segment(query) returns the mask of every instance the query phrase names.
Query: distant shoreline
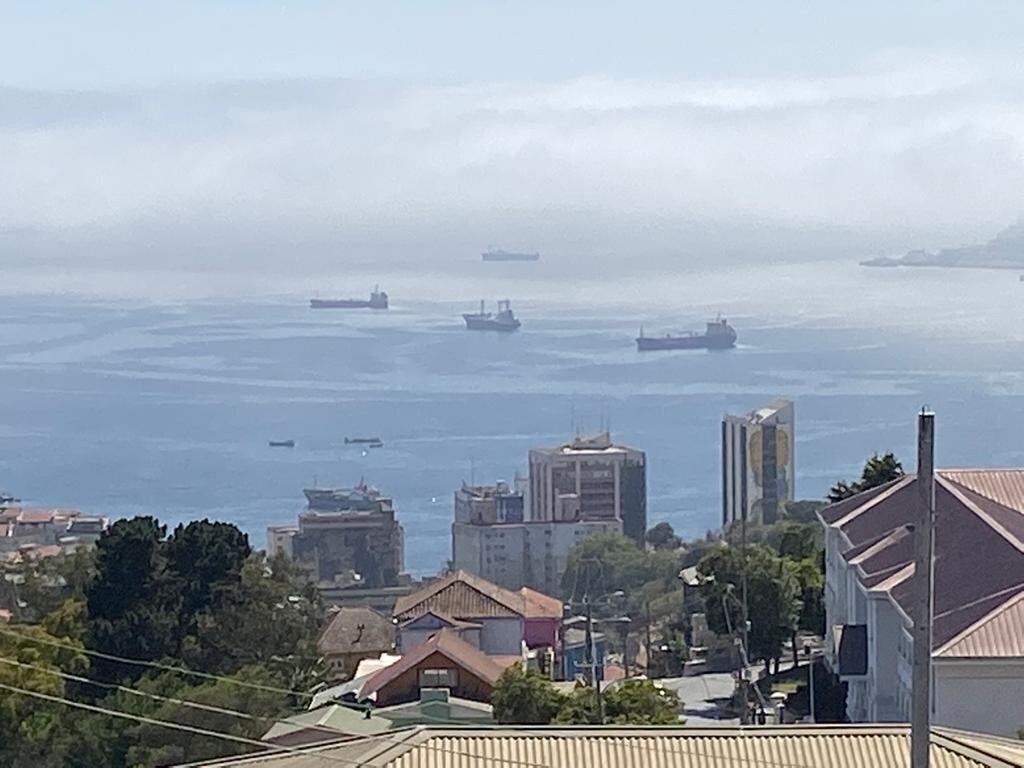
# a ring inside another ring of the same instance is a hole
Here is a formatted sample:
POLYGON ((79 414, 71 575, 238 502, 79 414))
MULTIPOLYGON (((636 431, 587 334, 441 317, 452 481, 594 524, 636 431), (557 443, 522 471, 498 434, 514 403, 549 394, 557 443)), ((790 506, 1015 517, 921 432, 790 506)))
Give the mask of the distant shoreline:
POLYGON ((1017 263, 995 262, 950 262, 937 259, 931 260, 919 260, 915 259, 909 260, 905 257, 879 257, 859 262, 861 266, 876 268, 916 268, 925 267, 951 269, 974 269, 1024 271, 1024 261, 1017 263))

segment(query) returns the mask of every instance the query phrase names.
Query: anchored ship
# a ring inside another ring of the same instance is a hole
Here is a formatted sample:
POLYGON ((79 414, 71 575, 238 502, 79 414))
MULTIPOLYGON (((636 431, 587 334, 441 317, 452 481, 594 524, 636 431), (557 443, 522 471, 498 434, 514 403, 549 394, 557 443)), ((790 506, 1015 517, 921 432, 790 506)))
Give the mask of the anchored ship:
POLYGON ((387 293, 380 290, 378 285, 371 294, 368 300, 356 299, 310 299, 310 307, 314 309, 349 309, 356 308, 387 309, 389 305, 387 293))
POLYGON ((311 488, 302 490, 307 500, 309 509, 313 511, 329 512, 336 511, 372 511, 376 506, 375 502, 382 497, 379 490, 361 480, 359 484, 352 488, 330 489, 311 488))
POLYGON ((706 323, 706 332, 701 334, 694 332, 675 334, 667 334, 660 336, 644 336, 643 326, 636 340, 638 351, 689 349, 726 349, 734 347, 737 339, 737 334, 723 317, 706 323))
POLYGON ((509 332, 519 329, 521 323, 514 315, 510 307, 510 303, 507 299, 498 302, 498 312, 494 314, 485 311, 485 301, 480 301, 480 312, 463 314, 467 329, 476 330, 491 330, 509 332))
POLYGON ((492 249, 482 254, 482 260, 486 262, 497 261, 538 261, 540 257, 540 253, 533 253, 511 252, 500 249, 492 249))

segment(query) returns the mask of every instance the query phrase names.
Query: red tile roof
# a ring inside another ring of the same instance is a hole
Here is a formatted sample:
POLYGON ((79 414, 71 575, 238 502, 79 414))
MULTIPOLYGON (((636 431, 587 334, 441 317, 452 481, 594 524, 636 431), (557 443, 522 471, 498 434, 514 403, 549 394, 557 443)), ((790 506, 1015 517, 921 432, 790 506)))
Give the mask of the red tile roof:
POLYGON ((454 631, 442 630, 430 636, 427 640, 405 653, 399 661, 373 674, 360 688, 359 698, 364 699, 375 693, 435 653, 440 653, 458 668, 466 670, 482 681, 494 685, 506 667, 494 657, 490 657, 460 638, 454 631))

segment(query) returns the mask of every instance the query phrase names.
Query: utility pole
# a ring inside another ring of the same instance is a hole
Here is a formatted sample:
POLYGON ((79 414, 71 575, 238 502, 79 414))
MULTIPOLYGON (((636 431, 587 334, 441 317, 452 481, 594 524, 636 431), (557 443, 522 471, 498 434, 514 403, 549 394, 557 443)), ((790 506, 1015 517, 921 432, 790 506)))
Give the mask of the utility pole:
POLYGON ((922 408, 918 421, 917 505, 918 511, 914 537, 914 584, 912 688, 911 715, 911 768, 929 768, 931 697, 931 667, 932 645, 935 509, 934 476, 934 413, 922 408))
POLYGON ((593 631, 592 605, 588 597, 584 601, 586 608, 586 649, 587 665, 590 671, 591 681, 594 687, 596 715, 598 724, 604 725, 604 711, 601 688, 601 681, 598 672, 598 663, 593 631))
POLYGON ((646 673, 649 678, 651 677, 651 671, 653 656, 653 651, 651 645, 651 617, 650 600, 645 602, 645 642, 647 658, 647 666, 646 673))

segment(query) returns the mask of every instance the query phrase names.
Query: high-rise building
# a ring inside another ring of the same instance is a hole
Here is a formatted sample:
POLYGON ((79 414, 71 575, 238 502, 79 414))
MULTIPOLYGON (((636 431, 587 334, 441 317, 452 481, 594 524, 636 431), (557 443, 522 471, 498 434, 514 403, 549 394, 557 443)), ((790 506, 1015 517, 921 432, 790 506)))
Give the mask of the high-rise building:
POLYGON ((404 533, 396 518, 392 500, 370 486, 361 484, 353 489, 307 490, 308 509, 300 513, 297 526, 275 526, 268 529, 268 552, 272 555, 279 551, 288 555, 320 585, 335 583, 357 584, 372 588, 397 586, 404 567, 404 533))
POLYGON ((589 535, 600 532, 621 532, 621 522, 616 519, 564 521, 525 521, 514 523, 477 524, 457 521, 452 524, 453 566, 482 577, 507 589, 516 590, 526 587, 552 595, 560 594, 562 577, 567 569, 569 554, 574 547, 589 535))
POLYGON ((795 468, 794 433, 795 415, 793 402, 786 400, 776 400, 766 407, 751 412, 743 416, 726 415, 722 422, 722 470, 723 528, 740 521, 769 524, 777 520, 784 508, 785 503, 794 500, 795 468))
POLYGON ((532 521, 621 521, 621 531, 642 546, 646 530, 646 484, 645 455, 643 451, 614 444, 608 432, 589 438, 578 437, 570 442, 551 449, 534 449, 529 452, 529 481, 532 521))
POLYGON ((480 525, 499 523, 519 523, 524 521, 524 493, 509 486, 506 482, 499 480, 494 486, 475 486, 464 484, 455 494, 455 521, 480 525))

